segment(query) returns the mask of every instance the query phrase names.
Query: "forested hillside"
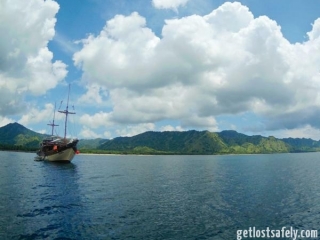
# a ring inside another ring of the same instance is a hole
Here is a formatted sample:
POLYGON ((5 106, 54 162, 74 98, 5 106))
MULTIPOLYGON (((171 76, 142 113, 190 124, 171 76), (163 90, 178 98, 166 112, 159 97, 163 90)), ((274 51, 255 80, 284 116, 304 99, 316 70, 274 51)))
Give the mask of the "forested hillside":
MULTIPOLYGON (((303 152, 316 151, 320 151, 320 141, 316 141, 311 139, 302 139, 294 138, 278 139, 274 137, 265 137, 258 135, 250 136, 230 130, 215 133, 207 131, 199 131, 191 130, 182 132, 175 131, 155 132, 150 131, 131 137, 118 137, 112 140, 97 138, 99 139, 85 139, 79 141, 78 148, 81 152, 94 153, 138 154, 204 154, 208 155, 215 154, 248 154, 271 153, 303 152)), ((32 151, 37 149, 41 141, 46 135, 34 132, 17 123, 12 123, 0 128, 0 150, 23 150, 32 151)))

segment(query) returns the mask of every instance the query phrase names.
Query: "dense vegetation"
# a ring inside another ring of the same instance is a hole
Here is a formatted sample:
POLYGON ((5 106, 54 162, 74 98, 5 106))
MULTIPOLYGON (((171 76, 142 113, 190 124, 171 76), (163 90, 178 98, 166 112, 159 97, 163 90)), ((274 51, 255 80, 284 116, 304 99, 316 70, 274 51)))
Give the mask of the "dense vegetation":
POLYGON ((273 137, 249 136, 233 131, 223 131, 219 133, 214 133, 207 131, 193 131, 179 132, 147 132, 131 137, 119 137, 106 142, 97 148, 101 150, 135 154, 138 152, 141 154, 206 154, 242 154, 265 153, 281 153, 290 152, 294 149, 290 145, 283 141, 273 137))
POLYGON ((0 150, 24 151, 35 151, 39 146, 40 141, 46 136, 42 134, 32 131, 17 123, 11 123, 1 128, 0 129, 0 150))
POLYGON ((13 151, 18 151, 31 152, 31 151, 33 152, 37 150, 37 148, 23 146, 21 145, 12 145, 0 144, 0 150, 13 151))
POLYGON ((141 154, 247 154, 270 153, 302 152, 311 151, 320 151, 320 141, 315 141, 311 139, 278 139, 274 137, 250 136, 233 131, 223 131, 219 133, 214 133, 207 131, 193 131, 179 132, 147 132, 131 137, 119 137, 109 141, 107 141, 98 147, 99 150, 132 154, 140 153, 141 154))
MULTIPOLYGON (((131 137, 119 137, 111 140, 103 139, 94 139, 80 140, 78 146, 80 152, 85 153, 110 154, 170 154, 205 154, 209 155, 214 154, 247 154, 270 153, 305 152, 320 151, 320 141, 316 141, 311 139, 296 139, 292 138, 280 139, 273 137, 264 137, 259 135, 253 136, 249 136, 233 131, 224 131, 217 133, 206 131, 198 131, 193 130, 182 132, 147 132, 131 137)), ((35 151, 38 147, 40 142, 46 135, 36 133, 17 123, 12 123, 0 128, 0 150, 27 151, 35 151)))

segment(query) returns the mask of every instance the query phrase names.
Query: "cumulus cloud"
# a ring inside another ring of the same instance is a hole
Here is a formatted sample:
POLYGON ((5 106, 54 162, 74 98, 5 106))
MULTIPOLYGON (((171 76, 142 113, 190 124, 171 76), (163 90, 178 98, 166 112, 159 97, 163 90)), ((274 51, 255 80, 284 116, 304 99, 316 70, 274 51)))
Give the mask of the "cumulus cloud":
POLYGON ((118 14, 113 20, 109 20, 99 36, 95 37, 91 35, 86 39, 82 41, 83 45, 82 50, 75 53, 73 58, 76 65, 84 70, 84 80, 90 83, 95 82, 100 85, 110 88, 115 88, 124 86, 139 87, 136 85, 150 84, 149 80, 151 76, 149 71, 145 71, 149 63, 149 59, 155 57, 153 52, 157 44, 160 40, 151 30, 145 27, 146 23, 145 19, 141 17, 138 13, 134 13, 127 17, 118 14))
MULTIPOLYGON (((44 108, 43 109, 39 109, 38 107, 33 106, 29 106, 28 109, 29 111, 25 114, 23 114, 18 122, 21 124, 26 126, 41 122, 44 120, 49 121, 50 121, 53 119, 54 109, 54 105, 52 104, 45 104, 44 108)), ((63 115, 61 114, 56 114, 55 116, 55 120, 59 120, 63 119, 63 115)))
POLYGON ((0 127, 2 127, 8 124, 13 122, 13 119, 12 119, 5 117, 1 117, 0 115, 0 127))
POLYGON ((153 123, 142 123, 144 124, 129 125, 124 128, 117 130, 117 135, 119 136, 130 137, 144 132, 149 131, 155 130, 155 124, 153 123))
POLYGON ((60 61, 52 62, 53 55, 47 47, 48 42, 53 38, 55 32, 54 28, 56 20, 55 16, 60 6, 55 2, 51 0, 44 1, 40 0, 23 1, 23 0, 5 0, 0 2, 0 32, 2 33, 0 41, 0 83, 2 96, 0 100, 0 115, 14 114, 19 112, 23 109, 22 102, 25 95, 39 95, 44 94, 50 89, 54 88, 67 74, 66 65, 60 61))
POLYGON ((293 129, 287 129, 279 130, 272 132, 271 132, 275 137, 282 138, 309 138, 313 139, 318 140, 320 135, 320 131, 319 128, 315 128, 310 126, 311 125, 307 124, 304 126, 293 129))
POLYGON ((152 3, 155 8, 164 9, 171 9, 177 11, 177 9, 178 7, 186 5, 186 3, 190 0, 152 0, 152 3))
POLYGON ((95 133, 95 132, 88 128, 89 127, 84 126, 81 130, 79 135, 83 138, 85 139, 89 139, 102 138, 102 135, 100 134, 95 133))
POLYGON ((307 34, 310 40, 314 40, 319 39, 320 35, 320 19, 318 19, 314 22, 313 26, 312 31, 308 32, 307 34))
POLYGON ((113 136, 112 135, 109 131, 102 132, 104 133, 97 133, 89 127, 85 125, 84 124, 78 135, 82 138, 85 139, 90 139, 101 138, 105 138, 109 139, 113 136))
POLYGON ((166 126, 162 126, 160 129, 160 131, 184 131, 184 129, 180 126, 175 126, 177 127, 170 125, 164 125, 166 126))
POLYGON ((92 116, 88 114, 85 114, 81 116, 79 120, 82 125, 93 128, 97 128, 101 126, 108 126, 113 125, 113 122, 111 118, 111 113, 110 113, 101 112, 97 113, 92 116))
POLYGON ((255 18, 248 8, 237 2, 228 2, 204 16, 194 15, 176 19, 166 20, 160 39, 146 25, 145 19, 137 13, 126 16, 119 15, 108 21, 98 36, 91 35, 82 41, 84 47, 74 55, 74 63, 83 70, 83 79, 88 85, 96 84, 108 90, 110 101, 113 107, 112 111, 93 116, 86 115, 87 122, 102 120, 126 124, 146 124, 167 119, 178 121, 183 128, 194 127, 218 129, 217 116, 250 112, 265 118, 265 129, 295 128, 309 123, 314 127, 320 127, 319 115, 320 105, 320 75, 319 71, 320 57, 319 53, 320 43, 320 19, 315 21, 312 29, 308 34, 309 38, 306 42, 292 44, 282 35, 281 28, 276 22, 265 16, 255 18))
POLYGON ((79 99, 79 103, 84 104, 97 104, 101 105, 107 101, 106 97, 108 97, 108 92, 99 85, 95 84, 91 84, 86 86, 87 90, 86 94, 82 95, 79 99))

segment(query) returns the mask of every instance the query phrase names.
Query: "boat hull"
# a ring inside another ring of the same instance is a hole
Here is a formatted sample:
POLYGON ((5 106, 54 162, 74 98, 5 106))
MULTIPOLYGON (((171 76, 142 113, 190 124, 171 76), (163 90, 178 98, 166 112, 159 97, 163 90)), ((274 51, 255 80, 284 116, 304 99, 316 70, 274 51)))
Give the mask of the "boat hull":
POLYGON ((37 152, 37 156, 33 159, 36 161, 40 161, 61 162, 71 162, 75 155, 79 153, 77 149, 77 144, 79 140, 77 139, 67 139, 56 136, 51 136, 51 137, 44 139, 40 145, 41 146, 39 150, 37 152))
POLYGON ((69 148, 62 151, 58 152, 57 152, 53 154, 45 156, 43 160, 53 162, 71 162, 75 155, 76 154, 73 148, 69 148))

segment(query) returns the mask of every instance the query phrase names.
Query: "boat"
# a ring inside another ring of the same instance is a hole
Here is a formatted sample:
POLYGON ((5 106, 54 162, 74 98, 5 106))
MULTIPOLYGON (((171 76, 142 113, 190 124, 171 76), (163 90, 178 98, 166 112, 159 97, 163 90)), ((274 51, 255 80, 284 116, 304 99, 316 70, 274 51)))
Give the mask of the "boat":
POLYGON ((70 86, 69 84, 68 94, 68 98, 67 102, 66 109, 58 112, 65 114, 64 131, 64 137, 54 136, 54 127, 60 125, 56 125, 54 121, 55 119, 56 106, 55 104, 53 119, 52 123, 47 124, 52 128, 51 136, 48 137, 42 140, 40 147, 36 154, 35 161, 40 161, 63 162, 71 162, 75 155, 79 153, 77 147, 77 143, 80 141, 76 138, 67 138, 67 132, 68 114, 75 114, 75 112, 69 112, 69 102, 70 86))

